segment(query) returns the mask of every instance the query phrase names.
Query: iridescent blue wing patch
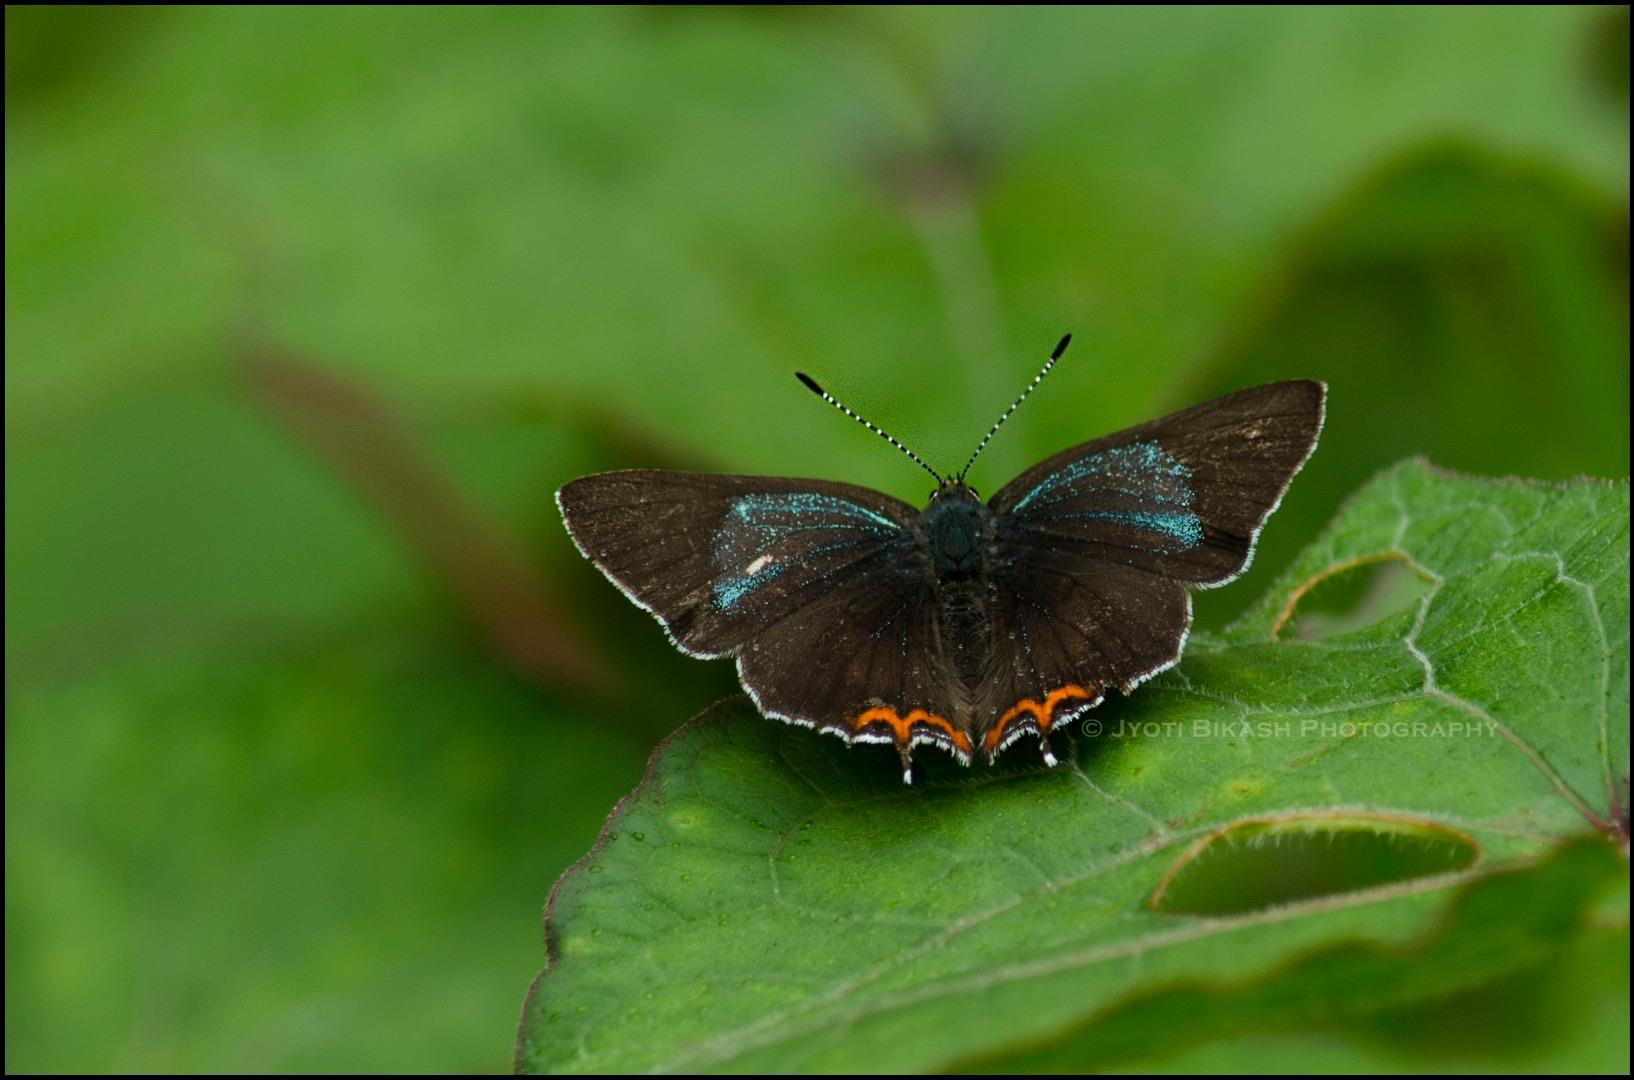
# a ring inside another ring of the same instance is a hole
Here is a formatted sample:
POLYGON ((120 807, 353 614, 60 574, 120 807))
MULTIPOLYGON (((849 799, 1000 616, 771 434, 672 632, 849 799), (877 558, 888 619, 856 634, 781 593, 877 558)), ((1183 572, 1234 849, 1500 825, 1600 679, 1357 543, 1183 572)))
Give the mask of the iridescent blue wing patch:
POLYGON ((1166 554, 1188 550, 1201 544, 1204 535, 1190 468, 1165 449, 1153 438, 1079 454, 1029 487, 1016 502, 1010 513, 1038 530, 1082 531, 1081 525, 1101 535, 1107 544, 1166 554))
MULTIPOLYGON (((732 497, 727 512, 714 529, 711 557, 716 576, 712 583, 713 606, 718 611, 735 615, 781 607, 791 595, 813 584, 833 584, 836 574, 857 562, 875 557, 885 546, 904 537, 904 524, 850 496, 827 491, 804 490, 788 492, 754 491, 732 497)), ((870 493, 872 503, 880 498, 870 493)))

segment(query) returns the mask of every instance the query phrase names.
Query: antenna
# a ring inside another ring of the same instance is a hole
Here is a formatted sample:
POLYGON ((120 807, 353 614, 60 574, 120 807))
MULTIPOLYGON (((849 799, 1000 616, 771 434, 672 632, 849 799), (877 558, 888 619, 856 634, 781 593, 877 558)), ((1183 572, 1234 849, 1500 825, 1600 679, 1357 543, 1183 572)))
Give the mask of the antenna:
POLYGON ((912 451, 888 433, 865 419, 830 395, 809 376, 803 372, 797 371, 796 376, 802 383, 828 403, 888 442, 932 475, 940 485, 944 479, 912 451))
POLYGON ((986 433, 957 476, 961 483, 979 455, 993 436, 1045 377, 1070 343, 1072 336, 1069 332, 1062 338, 1043 366, 1015 401, 1011 404, 986 433))

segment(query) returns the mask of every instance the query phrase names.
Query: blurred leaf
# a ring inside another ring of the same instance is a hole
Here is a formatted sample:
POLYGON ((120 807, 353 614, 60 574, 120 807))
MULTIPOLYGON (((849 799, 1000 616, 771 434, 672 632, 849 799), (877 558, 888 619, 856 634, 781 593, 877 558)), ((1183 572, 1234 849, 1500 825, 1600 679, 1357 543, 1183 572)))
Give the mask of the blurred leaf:
POLYGON ((190 651, 222 637, 324 632, 421 591, 408 558, 346 488, 282 433, 223 371, 218 378, 189 380, 148 389, 88 423, 26 440, 7 453, 7 638, 12 657, 26 657, 25 677, 41 675, 37 646, 54 656, 67 652, 80 666, 120 659, 133 649, 190 651))
MULTIPOLYGON (((412 401, 440 402, 474 383, 615 401, 641 422, 746 471, 822 472, 920 495, 914 474, 803 399, 788 370, 810 366, 938 460, 958 460, 1064 329, 1081 330, 1088 349, 993 451, 992 477, 1016 470, 1044 451, 1153 414, 1261 288, 1269 262, 1363 176, 1422 140, 1452 133, 1518 156, 1546 158, 1603 197, 1626 202, 1626 124, 1613 123, 1581 74, 1594 12, 1544 9, 1290 11, 1202 8, 1179 20, 1151 10, 831 13, 752 21, 722 10, 656 19, 631 10, 327 12, 319 19, 278 9, 205 9, 166 16, 133 61, 88 72, 72 107, 22 111, 8 127, 8 403, 23 434, 164 374, 210 366, 221 327, 250 309, 275 331, 412 401), (960 194, 948 205, 902 200, 891 162, 952 160, 960 194), (962 328, 996 318, 974 345, 962 328)), ((1293 374, 1324 375, 1323 358, 1307 357, 1293 374)))
POLYGON ((546 928, 549 963, 524 1012, 518 1064, 526 1070, 926 1071, 1054 1039, 1162 990, 1137 1028, 1143 1045, 1173 1045, 1175 1022, 1200 1012, 1191 998, 1255 986, 1223 1012, 1239 1019, 1297 1005, 1304 1017, 1347 1015, 1449 994, 1544 961, 1572 935, 1603 886, 1627 867, 1601 842, 1566 851, 1549 871, 1485 878, 1544 857, 1569 838, 1600 832, 1626 850, 1628 743, 1628 485, 1603 483, 1543 484, 1458 478, 1412 462, 1370 483, 1241 623, 1193 643, 1182 666, 1132 697, 1092 713, 1068 769, 1042 773, 1012 758, 996 777, 943 766, 920 788, 899 787, 884 747, 855 749, 762 721, 741 699, 704 714, 656 753, 644 784, 614 812, 597 846, 553 891, 546 928), (1231 916, 1181 917, 1159 898, 1199 865, 1291 837, 1348 833, 1465 850, 1468 861, 1406 859, 1409 871, 1362 891, 1260 896, 1231 916), (1410 609, 1317 641, 1281 639, 1311 583, 1382 551, 1405 559, 1432 585, 1410 609))
POLYGON ((545 700, 460 641, 405 617, 313 644, 244 652, 232 641, 206 662, 190 657, 114 665, 66 686, 29 684, 8 694, 6 771, 8 1070, 111 1072, 317 1071, 494 1072, 504 1068, 517 998, 535 966, 518 944, 537 939, 537 895, 592 836, 609 803, 636 778, 646 742, 594 710, 545 700))
POLYGON ((74 8, 34 5, 5 12, 5 90, 7 114, 41 106, 42 100, 71 89, 76 81, 144 39, 146 31, 164 17, 164 8, 91 5, 74 8))

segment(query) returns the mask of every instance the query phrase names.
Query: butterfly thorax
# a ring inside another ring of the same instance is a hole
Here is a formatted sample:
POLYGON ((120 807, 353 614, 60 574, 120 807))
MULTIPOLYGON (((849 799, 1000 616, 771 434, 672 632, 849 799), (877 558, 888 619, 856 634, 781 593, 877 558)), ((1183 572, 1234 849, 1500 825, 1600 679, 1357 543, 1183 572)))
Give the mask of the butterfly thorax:
POLYGON ((972 578, 980 576, 985 569, 992 534, 989 511, 970 488, 956 481, 948 481, 933 494, 929 504, 919 517, 915 529, 916 536, 930 560, 931 568, 941 578, 972 578))
POLYGON ((927 561, 938 610, 937 624, 943 649, 967 687, 973 687, 980 681, 991 649, 991 622, 988 608, 989 586, 988 568, 993 535, 989 510, 969 486, 950 480, 934 493, 930 503, 917 519, 914 532, 927 561))

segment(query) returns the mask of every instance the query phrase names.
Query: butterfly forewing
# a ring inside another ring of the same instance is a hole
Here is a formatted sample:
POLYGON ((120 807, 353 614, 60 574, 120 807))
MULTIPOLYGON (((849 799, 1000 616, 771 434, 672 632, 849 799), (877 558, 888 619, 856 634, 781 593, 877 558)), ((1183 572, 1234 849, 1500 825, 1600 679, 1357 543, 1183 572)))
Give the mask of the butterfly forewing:
POLYGON ((695 656, 712 657, 732 654, 758 633, 815 600, 868 587, 900 571, 914 544, 905 527, 915 513, 906 504, 869 489, 824 481, 697 474, 656 470, 631 470, 583 477, 562 487, 557 499, 570 533, 583 554, 631 598, 659 618, 679 646, 695 656))
POLYGON ((1083 560, 1125 564, 1165 579, 1203 587, 1225 584, 1241 573, 1249 562, 1258 532, 1315 446, 1323 420, 1324 386, 1315 381, 1288 381, 1250 388, 1067 450, 1024 472, 992 497, 999 568, 1033 567, 1069 575, 1078 572, 1083 560))

